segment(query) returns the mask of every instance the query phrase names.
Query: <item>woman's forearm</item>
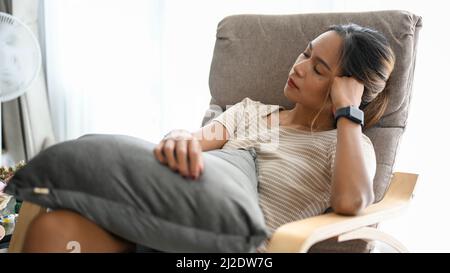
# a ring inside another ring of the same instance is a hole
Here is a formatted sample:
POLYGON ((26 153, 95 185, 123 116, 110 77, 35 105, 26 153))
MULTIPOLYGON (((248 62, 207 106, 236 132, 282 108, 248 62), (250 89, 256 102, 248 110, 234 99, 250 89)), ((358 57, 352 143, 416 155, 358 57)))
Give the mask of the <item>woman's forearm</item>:
POLYGON ((352 215, 356 215, 363 209, 372 203, 374 198, 372 183, 370 179, 369 174, 364 157, 362 143, 362 131, 361 126, 345 118, 339 118, 337 125, 337 142, 334 167, 332 171, 331 198, 331 204, 333 209, 338 213, 352 215))

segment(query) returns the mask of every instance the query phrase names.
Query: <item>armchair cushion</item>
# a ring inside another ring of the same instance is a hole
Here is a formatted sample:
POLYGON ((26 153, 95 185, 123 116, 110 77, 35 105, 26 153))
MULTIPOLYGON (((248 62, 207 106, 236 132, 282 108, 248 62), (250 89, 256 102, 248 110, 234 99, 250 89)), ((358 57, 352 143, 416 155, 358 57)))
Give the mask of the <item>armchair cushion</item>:
POLYGON ((263 215, 258 205, 254 150, 215 150, 203 153, 205 169, 198 180, 186 179, 155 159, 153 155, 154 144, 134 137, 117 135, 87 135, 78 139, 59 143, 41 152, 24 167, 18 171, 8 184, 5 191, 21 199, 54 209, 68 209, 73 210, 95 222, 107 230, 139 245, 167 252, 251 252, 267 237, 263 215))

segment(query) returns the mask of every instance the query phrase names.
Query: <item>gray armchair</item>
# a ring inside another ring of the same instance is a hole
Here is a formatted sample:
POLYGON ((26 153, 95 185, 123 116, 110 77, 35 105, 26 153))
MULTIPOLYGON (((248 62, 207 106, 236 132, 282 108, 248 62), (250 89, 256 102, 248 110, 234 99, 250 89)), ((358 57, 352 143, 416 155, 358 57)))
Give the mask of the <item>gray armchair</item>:
POLYGON ((202 123, 202 127, 223 111, 227 105, 232 105, 247 97, 264 103, 281 105, 289 109, 294 106, 282 93, 290 69, 294 61, 310 41, 323 32, 330 25, 351 22, 374 28, 382 32, 390 42, 396 56, 395 68, 386 87, 390 101, 383 118, 373 127, 363 132, 372 140, 376 152, 377 162, 377 170, 374 182, 374 190, 377 204, 371 206, 359 217, 345 217, 330 213, 285 225, 276 231, 269 246, 269 251, 352 252, 367 252, 371 247, 365 241, 380 240, 384 241, 400 251, 407 250, 393 238, 372 227, 406 206, 411 196, 418 175, 399 173, 393 174, 393 167, 399 143, 407 122, 414 72, 418 34, 422 25, 421 17, 405 11, 375 11, 377 12, 347 13, 297 14, 289 15, 237 15, 226 17, 218 24, 217 36, 211 68, 209 82, 212 99, 202 123), (389 192, 385 193, 390 185, 389 192))

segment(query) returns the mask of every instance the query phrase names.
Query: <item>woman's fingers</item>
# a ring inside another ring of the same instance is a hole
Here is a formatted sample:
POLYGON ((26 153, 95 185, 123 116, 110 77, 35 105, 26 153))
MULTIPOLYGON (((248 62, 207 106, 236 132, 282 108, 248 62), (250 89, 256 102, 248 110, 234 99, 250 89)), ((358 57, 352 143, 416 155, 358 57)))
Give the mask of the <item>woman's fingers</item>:
POLYGON ((196 179, 198 178, 201 172, 203 163, 202 160, 201 147, 198 141, 199 140, 193 139, 188 142, 188 146, 189 162, 190 162, 189 166, 191 175, 196 179))
POLYGON ((173 171, 178 171, 177 164, 174 153, 175 145, 175 141, 172 139, 167 139, 165 142, 163 150, 164 154, 165 157, 169 166, 173 171))
POLYGON ((164 143, 165 145, 165 140, 161 140, 158 145, 154 148, 153 152, 156 159, 163 164, 166 164, 167 162, 163 153, 164 143))
POLYGON ((186 140, 178 140, 176 143, 175 151, 178 170, 181 175, 185 177, 186 177, 190 176, 189 171, 188 165, 187 142, 186 140))
POLYGON ((178 171, 182 176, 196 179, 199 177, 203 170, 202 150, 199 141, 189 133, 183 131, 178 133, 175 130, 174 133, 166 137, 155 147, 154 152, 155 158, 162 163, 167 165, 174 171, 178 171))

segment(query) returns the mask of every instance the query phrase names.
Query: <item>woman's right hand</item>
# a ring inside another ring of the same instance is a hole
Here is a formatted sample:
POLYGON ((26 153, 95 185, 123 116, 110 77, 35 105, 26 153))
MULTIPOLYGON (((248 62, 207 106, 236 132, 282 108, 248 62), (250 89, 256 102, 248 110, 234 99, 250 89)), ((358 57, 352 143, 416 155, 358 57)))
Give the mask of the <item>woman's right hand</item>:
POLYGON ((173 171, 177 171, 183 176, 187 178, 197 179, 203 171, 202 149, 199 140, 191 133, 185 130, 173 130, 167 134, 154 149, 154 154, 157 160, 163 164, 168 165, 173 171))

